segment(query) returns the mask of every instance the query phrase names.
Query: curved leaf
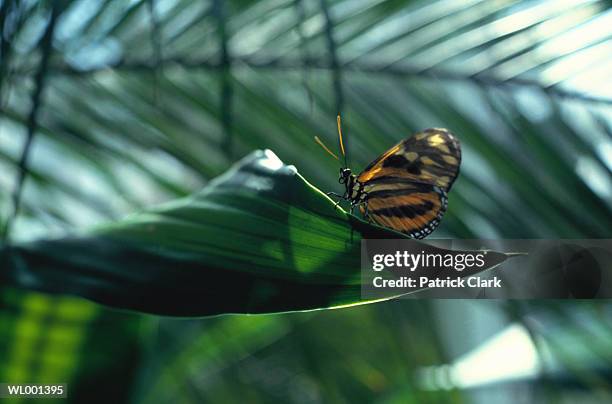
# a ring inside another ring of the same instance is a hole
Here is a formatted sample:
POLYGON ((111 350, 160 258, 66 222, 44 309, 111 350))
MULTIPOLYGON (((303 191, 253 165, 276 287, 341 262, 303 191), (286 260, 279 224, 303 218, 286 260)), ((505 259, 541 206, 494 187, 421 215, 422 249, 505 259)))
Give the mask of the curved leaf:
POLYGON ((214 180, 200 192, 190 197, 166 204, 101 228, 82 236, 20 244, 5 248, 2 280, 10 284, 50 292, 75 294, 115 307, 168 315, 197 316, 231 313, 257 313, 324 308, 360 302, 360 240, 365 234, 370 238, 395 238, 404 236, 393 231, 370 225, 334 206, 334 202, 306 181, 293 166, 284 165, 271 151, 257 151, 246 157, 227 173, 214 180))

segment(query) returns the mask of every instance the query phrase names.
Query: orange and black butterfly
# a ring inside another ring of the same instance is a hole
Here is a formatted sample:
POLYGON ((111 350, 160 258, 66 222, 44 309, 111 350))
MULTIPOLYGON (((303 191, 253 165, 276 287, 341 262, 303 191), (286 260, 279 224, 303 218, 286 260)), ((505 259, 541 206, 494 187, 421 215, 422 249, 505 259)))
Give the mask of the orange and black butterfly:
MULTIPOLYGON (((446 129, 437 128, 427 129, 403 140, 377 158, 358 175, 354 175, 346 165, 346 156, 342 139, 340 120, 339 115, 337 119, 341 153, 345 159, 345 164, 340 170, 339 182, 345 185, 346 189, 344 195, 330 194, 351 202, 351 211, 357 206, 365 218, 418 239, 424 238, 437 228, 447 208, 447 195, 458 174, 461 161, 461 152, 459 140, 446 129)), ((339 158, 323 144, 317 136, 316 141, 329 153, 337 159, 339 158)))

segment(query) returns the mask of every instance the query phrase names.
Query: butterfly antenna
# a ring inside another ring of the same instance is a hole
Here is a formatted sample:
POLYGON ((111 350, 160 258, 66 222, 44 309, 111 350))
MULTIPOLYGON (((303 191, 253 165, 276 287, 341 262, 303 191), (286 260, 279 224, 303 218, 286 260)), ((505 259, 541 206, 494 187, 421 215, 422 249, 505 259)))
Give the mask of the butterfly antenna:
POLYGON ((340 146, 341 152, 344 158, 344 167, 347 167, 347 159, 344 147, 343 140, 341 125, 341 118, 339 114, 337 116, 337 124, 339 139, 340 146))
POLYGON ((315 136, 314 138, 317 143, 328 153, 337 160, 339 160, 338 156, 331 151, 320 139, 318 136, 315 136))

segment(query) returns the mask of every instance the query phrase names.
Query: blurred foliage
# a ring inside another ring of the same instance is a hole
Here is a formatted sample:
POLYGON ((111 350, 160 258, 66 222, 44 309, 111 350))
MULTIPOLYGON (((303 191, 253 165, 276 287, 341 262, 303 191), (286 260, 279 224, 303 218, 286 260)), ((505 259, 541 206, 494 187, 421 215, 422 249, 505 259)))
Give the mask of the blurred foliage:
MULTIPOLYGON (((609 72, 612 67, 610 2, 603 1, 466 1, 408 2, 393 0, 292 1, 84 0, 74 2, 5 0, 0 3, 0 109, 0 213, 10 240, 30 240, 62 235, 120 217, 139 208, 192 193, 253 149, 272 148, 283 161, 294 163, 305 178, 323 190, 337 190, 337 164, 311 140, 316 133, 333 145, 336 112, 343 113, 350 166, 358 171, 397 140, 426 127, 448 127, 461 139, 464 155, 461 173, 449 197, 449 211, 433 237, 494 238, 609 238, 612 221, 612 91, 609 72)), ((102 346, 88 341, 71 352, 75 364, 70 375, 48 367, 45 371, 76 386, 86 382, 76 363, 90 363, 90 374, 126 386, 131 382, 119 372, 112 379, 111 365, 87 360, 91 352, 132 352, 120 356, 136 381, 129 389, 134 402, 205 401, 373 402, 486 402, 487 397, 513 397, 525 387, 511 384, 479 392, 422 392, 412 383, 414 368, 446 362, 474 347, 511 321, 523 321, 537 340, 553 340, 552 351, 581 390, 547 379, 553 388, 536 390, 527 399, 600 402, 610 398, 610 348, 589 342, 595 337, 608 341, 612 331, 607 303, 534 302, 524 303, 402 301, 335 311, 262 317, 226 317, 207 320, 173 320, 144 317, 140 334, 124 328, 118 315, 76 299, 68 305, 85 310, 82 319, 108 316, 109 321, 87 325, 90 334, 110 335, 102 346), (601 359, 594 367, 571 349, 589 352, 601 359), (487 312, 489 321, 478 320, 487 312)), ((3 339, 15 342, 15 330, 26 312, 18 309, 0 329, 3 339)), ((56 316, 24 331, 28 336, 45 335, 63 318, 56 316)), ((29 292, 13 292, 16 307, 28 307, 29 292)), ((10 374, 24 359, 2 362, 2 374, 10 374)), ((15 352, 12 343, 2 344, 2 357, 15 352)))

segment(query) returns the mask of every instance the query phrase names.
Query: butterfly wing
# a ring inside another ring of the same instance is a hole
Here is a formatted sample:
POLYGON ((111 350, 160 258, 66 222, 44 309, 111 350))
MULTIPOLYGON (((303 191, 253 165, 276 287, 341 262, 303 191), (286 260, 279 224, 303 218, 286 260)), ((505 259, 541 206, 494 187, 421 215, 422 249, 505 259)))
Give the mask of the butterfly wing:
POLYGON ((434 185, 448 192, 458 174, 461 157, 460 144, 456 137, 445 129, 428 129, 402 141, 373 161, 358 177, 358 181, 364 184, 388 181, 393 179, 408 180, 415 182, 434 185))
POLYGON ((448 130, 435 128, 423 131, 401 142, 386 152, 373 162, 358 176, 357 180, 362 183, 367 194, 366 209, 362 206, 361 210, 377 223, 410 235, 415 238, 422 238, 429 235, 438 225, 447 208, 447 193, 458 175, 461 158, 460 143, 448 130))

